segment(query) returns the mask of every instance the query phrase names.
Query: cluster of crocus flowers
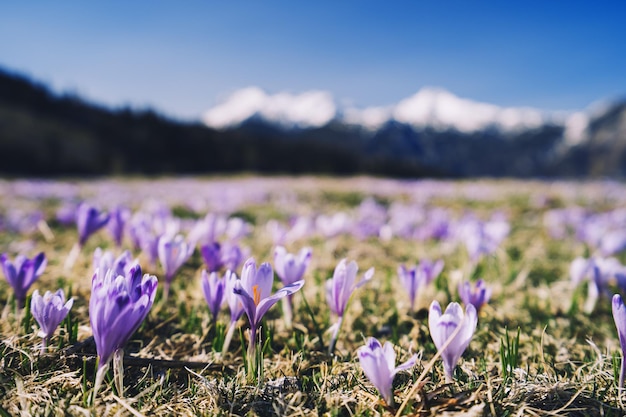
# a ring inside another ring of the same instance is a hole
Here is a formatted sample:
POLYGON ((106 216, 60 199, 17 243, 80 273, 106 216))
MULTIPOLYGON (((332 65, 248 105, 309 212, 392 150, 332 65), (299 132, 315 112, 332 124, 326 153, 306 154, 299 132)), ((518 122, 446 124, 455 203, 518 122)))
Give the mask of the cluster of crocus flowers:
POLYGON ((3 272, 8 283, 13 289, 18 308, 22 308, 24 306, 28 291, 30 287, 43 272, 47 264, 46 255, 42 252, 30 259, 23 255, 18 255, 12 263, 7 254, 0 255, 0 262, 3 272))
POLYGON ((248 375, 256 373, 258 367, 256 346, 257 340, 257 334, 263 317, 269 309, 282 298, 292 294, 301 289, 304 284, 302 280, 286 286, 272 294, 272 287, 274 275, 270 263, 262 263, 257 270, 255 258, 249 258, 245 263, 242 270, 241 279, 235 283, 234 290, 235 294, 239 295, 244 311, 248 318, 250 326, 250 336, 248 350, 248 358, 249 370, 253 372, 248 375))
POLYGON ((473 284, 467 281, 460 283, 458 287, 459 296, 460 298, 466 306, 472 303, 478 313, 484 305, 487 304, 491 296, 491 288, 487 286, 484 281, 485 280, 480 279, 473 284))
POLYGON ((127 265, 121 260, 115 262, 112 268, 107 270, 98 269, 92 279, 92 287, 89 308, 90 321, 98 356, 98 366, 93 396, 95 397, 113 358, 118 394, 123 395, 123 347, 145 319, 154 301, 157 287, 157 277, 147 274, 143 275, 139 264, 127 265))
POLYGON ((42 351, 44 351, 50 338, 56 329, 68 314, 73 304, 73 297, 65 302, 65 295, 62 289, 60 289, 54 293, 47 291, 42 297, 37 289, 33 293, 31 303, 31 313, 40 327, 39 336, 43 338, 42 351))
POLYGON ((392 387, 394 376, 401 371, 407 370, 414 366, 417 360, 417 355, 415 354, 399 366, 395 367, 396 355, 393 346, 390 342, 385 342, 383 346, 376 338, 371 337, 366 340, 365 345, 360 347, 357 351, 359 362, 364 373, 376 388, 389 406, 394 406, 394 399, 392 387))
MULTIPOLYGON (((301 249, 297 256, 287 252, 284 247, 279 246, 275 248, 274 257, 274 266, 277 274, 284 285, 290 285, 302 279, 311 259, 312 253, 311 249, 307 247, 301 249)), ((293 298, 291 294, 283 299, 284 314, 287 327, 291 327, 293 312, 293 298)))
POLYGON ((473 304, 467 304, 465 314, 459 304, 454 302, 449 304, 443 314, 438 301, 433 301, 430 307, 429 314, 429 328, 434 344, 441 353, 444 366, 445 375, 448 380, 453 380, 453 371, 458 361, 468 346, 476 329, 477 323, 477 315, 476 310, 473 304))
POLYGON ((338 317, 337 321, 329 330, 332 334, 331 341, 329 345, 329 353, 333 353, 335 346, 339 330, 341 326, 346 308, 351 297, 355 290, 359 288, 369 281, 373 277, 374 271, 373 267, 367 270, 362 278, 358 283, 356 280, 358 270, 358 266, 356 262, 352 261, 348 263, 346 259, 342 259, 335 268, 332 278, 326 281, 326 296, 328 304, 332 313, 338 317))

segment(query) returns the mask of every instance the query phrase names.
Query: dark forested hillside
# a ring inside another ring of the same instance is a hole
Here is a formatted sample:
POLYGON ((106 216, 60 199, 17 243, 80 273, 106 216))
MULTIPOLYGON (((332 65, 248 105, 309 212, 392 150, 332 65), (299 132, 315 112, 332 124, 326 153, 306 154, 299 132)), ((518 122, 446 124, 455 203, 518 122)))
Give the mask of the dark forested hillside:
POLYGON ((278 130, 250 125, 226 132, 216 131, 198 123, 185 123, 174 121, 152 111, 114 110, 89 103, 76 96, 57 96, 44 86, 17 74, 0 71, 0 152, 3 162, 0 166, 0 173, 6 175, 31 175, 40 176, 65 175, 231 173, 243 171, 298 174, 311 173, 346 174, 366 173, 400 176, 432 175, 434 171, 426 171, 413 163, 396 164, 391 158, 372 157, 354 151, 353 143, 343 142, 316 131, 302 131, 298 141, 278 130), (327 136, 322 140, 318 140, 319 136, 327 136))

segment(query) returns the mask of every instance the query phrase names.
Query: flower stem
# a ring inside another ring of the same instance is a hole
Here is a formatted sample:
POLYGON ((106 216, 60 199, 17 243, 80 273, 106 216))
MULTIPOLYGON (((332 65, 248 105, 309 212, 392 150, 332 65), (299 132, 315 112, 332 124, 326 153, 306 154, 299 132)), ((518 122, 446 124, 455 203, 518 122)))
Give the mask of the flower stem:
POLYGON ((113 363, 114 377, 117 391, 120 398, 123 398, 123 376, 124 372, 123 365, 123 359, 124 353, 123 349, 119 349, 114 352, 113 359, 113 363))
POLYGON ((247 363, 248 367, 247 372, 247 378, 250 383, 255 383, 258 381, 259 371, 259 365, 257 348, 256 343, 256 336, 257 330, 255 326, 251 326, 250 331, 250 335, 248 348, 247 353, 247 363))
POLYGON ((338 334, 343 321, 343 316, 341 316, 338 321, 335 325, 333 331, 331 339, 329 346, 329 355, 333 355, 333 354, 337 340, 338 334))
POLYGON ((236 326, 236 321, 231 321, 229 325, 229 327, 225 337, 222 349, 222 356, 224 356, 228 351, 236 326))
POLYGON ((282 302, 284 315, 285 325, 287 329, 292 329, 293 307, 292 295, 288 295, 287 297, 283 298, 282 302))
POLYGON ((93 392, 91 400, 91 405, 95 404, 95 401, 101 385, 107 372, 109 368, 109 364, 107 361, 107 363, 101 366, 99 364, 96 374, 96 378, 95 380, 93 392))
POLYGON ((76 262, 81 251, 81 247, 79 243, 75 243, 68 255, 68 256, 64 265, 64 269, 67 273, 68 272, 72 269, 76 262))
POLYGON ((619 389, 618 391, 620 395, 621 395, 624 389, 624 377, 626 373, 626 360, 625 362, 624 357, 622 354, 622 364, 621 368, 619 372, 619 389))

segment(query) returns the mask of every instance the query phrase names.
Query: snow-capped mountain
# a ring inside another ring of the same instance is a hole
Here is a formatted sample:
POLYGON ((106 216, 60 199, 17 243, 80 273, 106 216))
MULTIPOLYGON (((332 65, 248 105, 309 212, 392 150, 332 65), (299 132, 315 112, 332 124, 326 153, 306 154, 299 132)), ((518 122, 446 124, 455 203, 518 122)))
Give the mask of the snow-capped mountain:
POLYGON ((339 146, 347 152, 354 152, 379 160, 387 160, 410 166, 422 166, 448 175, 465 176, 477 175, 508 176, 597 175, 626 175, 626 167, 621 161, 626 159, 626 104, 622 102, 602 102, 578 111, 549 111, 526 107, 503 107, 459 97, 441 88, 425 88, 393 105, 361 108, 340 105, 329 92, 319 91, 270 94, 256 87, 237 91, 205 113, 203 120, 206 125, 219 131, 239 132, 249 137, 283 140, 290 143, 303 142, 339 146))
POLYGON ((429 87, 422 88, 418 92, 394 105, 362 108, 340 106, 330 93, 322 91, 310 91, 297 94, 285 93, 270 94, 257 87, 250 87, 235 92, 218 104, 204 113, 203 120, 207 126, 218 129, 234 128, 254 117, 283 128, 318 128, 326 125, 332 121, 376 131, 390 121, 405 124, 419 130, 429 128, 441 132, 451 130, 469 134, 491 129, 495 129, 503 133, 517 133, 540 128, 546 124, 563 126, 567 144, 578 144, 584 137, 590 118, 589 111, 568 112, 562 111, 548 111, 527 107, 503 107, 459 97, 444 89, 429 87))
POLYGON ((272 95, 268 94, 258 87, 250 87, 236 91, 220 104, 205 112, 203 120, 207 126, 219 129, 235 127, 249 119, 256 116, 261 118, 268 122, 287 128, 296 127, 306 128, 311 127, 320 127, 326 125, 337 116, 337 108, 332 97, 329 93, 321 91, 310 91, 299 94, 281 93, 272 95))

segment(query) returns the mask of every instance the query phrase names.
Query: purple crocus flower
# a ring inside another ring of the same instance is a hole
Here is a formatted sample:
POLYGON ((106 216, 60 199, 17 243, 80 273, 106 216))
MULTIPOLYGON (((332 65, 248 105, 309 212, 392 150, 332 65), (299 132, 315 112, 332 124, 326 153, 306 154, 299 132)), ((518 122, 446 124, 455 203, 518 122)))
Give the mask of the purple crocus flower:
POLYGON ((610 258, 594 257, 586 259, 578 256, 570 265, 570 277, 574 285, 578 285, 584 280, 588 280, 588 292, 587 299, 584 306, 584 312, 591 313, 594 309, 598 299, 601 295, 610 296, 610 293, 608 289, 610 281, 615 278, 620 287, 624 287, 625 283, 623 276, 624 266, 615 258, 610 258))
POLYGON ((231 270, 236 270, 239 266, 242 260, 243 254, 240 247, 235 244, 228 244, 222 245, 217 242, 211 242, 201 246, 200 252, 204 262, 209 272, 219 271, 223 268, 231 270))
POLYGON ((620 295, 619 294, 615 294, 612 299, 612 311, 614 320, 617 330, 622 353, 622 359, 619 380, 619 390, 622 391, 623 387, 624 379, 626 372, 626 364, 625 360, 626 354, 626 308, 620 295))
POLYGON ((394 406, 394 398, 392 390, 393 379, 396 374, 401 371, 407 370, 414 366, 417 360, 417 355, 415 354, 408 360, 397 367, 395 367, 396 354, 392 344, 388 342, 381 346, 380 342, 376 339, 371 337, 366 340, 365 345, 360 347, 357 351, 359 362, 364 373, 376 388, 389 406, 394 406))
POLYGON ((121 247, 125 228, 127 223, 131 216, 131 213, 129 209, 124 207, 116 206, 111 210, 110 215, 110 219, 107 225, 107 229, 112 237, 117 247, 121 247))
POLYGON ((42 251, 32 259, 28 259, 23 255, 18 255, 13 263, 10 261, 7 254, 0 255, 0 262, 6 279, 13 289, 19 309, 23 307, 25 302, 28 290, 34 282, 43 272, 47 264, 46 256, 42 251))
POLYGON ((475 284, 473 288, 471 283, 467 281, 459 284, 458 289, 460 298, 466 306, 472 303, 478 313, 483 305, 487 303, 491 296, 491 288, 486 286, 484 280, 480 279, 475 284))
POLYGON ((420 287, 424 286, 424 280, 425 276, 419 273, 416 267, 411 268, 407 269, 403 263, 398 268, 397 273, 402 285, 407 292, 409 297, 410 303, 410 311, 413 312, 418 291, 420 287))
POLYGON ((224 277, 220 278, 217 272, 212 272, 209 274, 206 270, 202 270, 201 277, 201 283, 204 295, 206 301, 212 316, 213 324, 216 323, 218 314, 224 301, 225 289, 225 281, 224 277))
POLYGON ((266 312, 276 303, 282 298, 294 293, 302 288, 304 281, 298 281, 282 288, 274 294, 271 294, 272 286, 274 277, 272 268, 269 263, 262 263, 257 270, 255 259, 250 257, 244 264, 242 271, 241 279, 235 283, 234 292, 239 295, 244 310, 249 320, 250 326, 250 343, 248 349, 249 359, 253 359, 256 345, 256 334, 262 319, 266 312))
POLYGON ((148 262, 151 267, 156 268, 156 262, 159 256, 158 253, 158 247, 160 235, 157 234, 151 230, 147 229, 137 228, 135 231, 138 240, 139 246, 143 254, 148 258, 148 262))
POLYGON ((117 386, 119 394, 123 392, 123 370, 122 363, 124 346, 146 317, 154 301, 157 287, 157 276, 147 274, 143 275, 139 264, 135 264, 122 275, 112 269, 105 272, 95 273, 92 279, 92 288, 89 309, 90 321, 99 361, 94 390, 94 399, 97 394, 100 385, 109 367, 110 360, 114 357, 114 370, 117 375, 117 386))
POLYGON ((312 252, 310 248, 302 248, 297 256, 287 252, 285 248, 281 246, 275 248, 274 257, 274 266, 277 274, 283 283, 283 284, 288 285, 302 279, 305 271, 311 259, 312 252))
POLYGON ((96 208, 86 203, 81 203, 77 210, 76 218, 79 237, 79 246, 83 247, 89 237, 98 230, 105 226, 108 222, 110 217, 109 214, 102 212, 96 208))
MULTIPOLYGON (((303 276, 310 261, 312 253, 311 248, 302 248, 297 256, 287 252, 284 247, 279 246, 275 249, 274 256, 274 266, 277 274, 285 286, 300 280, 303 276)), ((293 311, 293 296, 291 295, 285 298, 283 302, 285 320, 287 327, 291 327, 293 311)))
POLYGON ((73 297, 66 302, 63 290, 59 289, 56 293, 46 292, 42 298, 37 289, 33 293, 31 303, 31 311, 32 315, 38 323, 40 327, 39 336, 43 338, 42 352, 44 350, 48 341, 56 329, 67 315, 73 304, 73 297))
POLYGON ((345 310, 354 291, 369 281, 373 277, 374 271, 373 267, 367 270, 361 280, 357 284, 356 277, 359 268, 354 260, 347 264, 346 259, 342 259, 335 268, 332 278, 326 281, 326 296, 331 312, 338 316, 338 321, 328 330, 332 332, 332 337, 328 352, 333 353, 337 337, 343 318, 345 310))
POLYGON ((77 207, 76 203, 72 202, 64 202, 57 210, 55 216, 56 219, 61 225, 66 226, 73 225, 76 221, 77 207))
POLYGON ((193 248, 188 245, 182 235, 177 235, 173 238, 171 238, 166 235, 159 238, 158 245, 158 253, 159 259, 163 268, 165 281, 164 286, 164 297, 167 298, 171 282, 177 271, 188 259, 192 255, 193 248))
POLYGON ((226 232, 227 226, 227 220, 223 216, 212 213, 208 213, 203 219, 197 221, 189 233, 188 239, 192 242, 194 242, 194 246, 198 244, 202 245, 214 242, 222 235, 226 232))
POLYGON ((212 242, 201 246, 200 251, 202 257, 205 264, 210 272, 215 272, 220 270, 223 266, 221 249, 221 245, 217 242, 212 242))
POLYGON ((424 287, 431 283, 441 272, 443 270, 444 264, 443 260, 431 261, 424 258, 417 266, 408 269, 403 265, 398 266, 398 275, 402 284, 408 293, 410 301, 410 311, 414 311, 415 303, 420 287, 424 287))
POLYGON ((236 323, 242 315, 244 311, 242 302, 240 296, 236 294, 234 290, 239 280, 236 274, 228 270, 227 270, 224 276, 225 286, 225 298, 229 307, 230 315, 230 319, 229 328, 226 334, 222 351, 223 356, 227 352, 236 327, 236 323))
POLYGON ((437 349, 441 351, 441 356, 443 361, 445 374, 448 380, 452 380, 454 368, 471 341, 477 325, 477 315, 475 307, 471 304, 467 305, 465 315, 459 303, 450 303, 443 314, 440 306, 437 301, 433 301, 430 307, 429 314, 429 327, 432 339, 437 349), (448 345, 444 348, 446 343, 460 326, 460 329, 448 345))
POLYGON ((432 261, 428 259, 423 259, 417 266, 418 271, 424 276, 424 284, 427 285, 434 281, 441 273, 444 267, 444 261, 440 259, 435 261, 432 261))

